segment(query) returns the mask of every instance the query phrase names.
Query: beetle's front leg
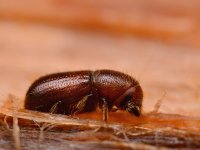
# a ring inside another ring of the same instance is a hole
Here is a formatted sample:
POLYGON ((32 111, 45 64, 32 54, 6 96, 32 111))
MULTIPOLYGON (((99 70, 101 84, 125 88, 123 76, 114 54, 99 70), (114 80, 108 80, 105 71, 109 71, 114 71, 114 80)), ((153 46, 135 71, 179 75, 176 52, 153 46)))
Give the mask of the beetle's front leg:
POLYGON ((108 119, 108 103, 105 98, 102 98, 103 104, 102 105, 103 119, 106 123, 108 119))

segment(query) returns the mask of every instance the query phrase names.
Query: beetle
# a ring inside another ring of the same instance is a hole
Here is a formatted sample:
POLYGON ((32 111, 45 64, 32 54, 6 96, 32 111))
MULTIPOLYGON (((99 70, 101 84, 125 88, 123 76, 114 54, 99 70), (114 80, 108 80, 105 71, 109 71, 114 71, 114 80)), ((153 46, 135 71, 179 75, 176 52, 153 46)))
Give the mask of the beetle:
POLYGON ((34 110, 44 112, 53 112, 53 113, 70 115, 82 113, 95 111, 98 106, 102 110, 103 114, 103 120, 107 122, 108 116, 108 112, 112 110, 115 107, 121 110, 125 110, 134 115, 139 117, 141 113, 143 96, 143 92, 139 82, 132 77, 124 73, 112 70, 98 70, 94 71, 86 70, 84 71, 65 72, 50 74, 42 77, 37 80, 31 85, 26 94, 25 101, 24 109, 34 110))

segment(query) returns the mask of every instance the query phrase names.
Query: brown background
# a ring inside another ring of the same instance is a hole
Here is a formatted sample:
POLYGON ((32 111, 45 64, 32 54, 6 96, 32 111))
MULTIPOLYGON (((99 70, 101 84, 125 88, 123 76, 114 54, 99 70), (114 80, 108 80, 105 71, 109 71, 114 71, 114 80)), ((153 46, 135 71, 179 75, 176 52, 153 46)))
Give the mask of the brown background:
POLYGON ((108 1, 74 0, 36 0, 28 2, 24 0, 13 1, 0 0, 0 104, 2 107, 8 98, 8 94, 13 94, 19 99, 19 108, 23 108, 23 102, 26 91, 32 82, 40 76, 50 73, 66 71, 82 70, 111 69, 121 71, 131 75, 139 81, 144 91, 144 99, 143 108, 144 114, 153 110, 154 106, 158 99, 162 98, 163 100, 160 111, 168 114, 178 114, 193 117, 200 117, 200 65, 199 22, 200 18, 199 1, 195 0, 189 1, 156 0, 144 1, 131 1, 127 0, 122 2, 110 0, 108 1))

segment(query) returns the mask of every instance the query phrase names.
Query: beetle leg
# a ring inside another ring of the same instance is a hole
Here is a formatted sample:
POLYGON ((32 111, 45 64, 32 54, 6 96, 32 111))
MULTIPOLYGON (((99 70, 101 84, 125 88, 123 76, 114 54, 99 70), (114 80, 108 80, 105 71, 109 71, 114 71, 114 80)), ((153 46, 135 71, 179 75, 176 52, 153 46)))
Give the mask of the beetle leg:
POLYGON ((62 102, 60 101, 57 102, 53 105, 49 111, 51 114, 52 112, 52 114, 57 112, 58 108, 58 105, 62 102))
POLYGON ((88 96, 84 96, 77 104, 74 109, 76 110, 73 112, 74 115, 79 113, 83 111, 86 105, 87 99, 88 101, 88 96))
POLYGON ((103 101, 102 109, 103 113, 103 119, 106 123, 108 119, 108 103, 107 102, 104 98, 102 99, 103 101))

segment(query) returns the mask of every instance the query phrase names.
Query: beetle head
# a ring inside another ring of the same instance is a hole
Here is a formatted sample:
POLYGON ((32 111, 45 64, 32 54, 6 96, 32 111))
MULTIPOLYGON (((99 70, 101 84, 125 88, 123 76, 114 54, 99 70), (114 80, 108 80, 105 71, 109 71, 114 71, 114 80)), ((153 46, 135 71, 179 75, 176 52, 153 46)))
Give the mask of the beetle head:
POLYGON ((127 101, 127 102, 125 106, 126 110, 127 111, 132 114, 133 114, 137 117, 139 117, 141 113, 141 107, 137 106, 133 101, 134 100, 131 100, 127 101))
POLYGON ((116 106, 121 109, 124 110, 125 110, 134 115, 138 117, 139 117, 141 113, 142 99, 143 97, 141 88, 138 84, 137 86, 131 87, 122 94, 115 102, 116 106))
POLYGON ((134 115, 138 117, 140 116, 141 112, 141 106, 139 102, 135 100, 134 100, 132 92, 131 94, 124 95, 122 100, 121 101, 120 105, 118 106, 122 109, 125 110, 134 115))

